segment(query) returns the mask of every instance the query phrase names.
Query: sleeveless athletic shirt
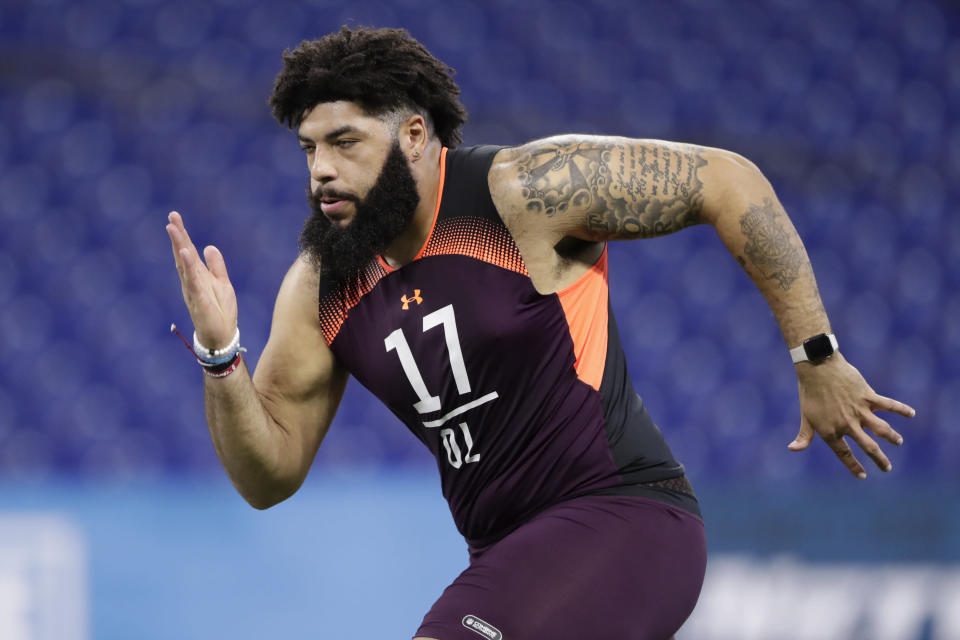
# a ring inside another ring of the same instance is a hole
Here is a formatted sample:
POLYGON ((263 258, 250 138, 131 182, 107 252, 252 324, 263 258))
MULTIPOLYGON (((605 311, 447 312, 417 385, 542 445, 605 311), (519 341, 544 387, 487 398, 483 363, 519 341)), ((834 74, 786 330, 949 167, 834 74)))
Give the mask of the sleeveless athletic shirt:
POLYGON ((340 363, 387 406, 436 457, 444 494, 458 528, 473 549, 492 543, 540 511, 563 500, 594 493, 644 494, 699 513, 693 496, 642 484, 683 477, 683 466, 677 462, 633 388, 609 303, 606 248, 595 265, 574 284, 558 293, 543 295, 534 288, 520 252, 492 202, 486 177, 498 147, 486 146, 442 151, 439 197, 432 227, 420 252, 409 264, 394 270, 379 256, 353 280, 334 290, 321 283, 319 313, 323 336, 340 363))

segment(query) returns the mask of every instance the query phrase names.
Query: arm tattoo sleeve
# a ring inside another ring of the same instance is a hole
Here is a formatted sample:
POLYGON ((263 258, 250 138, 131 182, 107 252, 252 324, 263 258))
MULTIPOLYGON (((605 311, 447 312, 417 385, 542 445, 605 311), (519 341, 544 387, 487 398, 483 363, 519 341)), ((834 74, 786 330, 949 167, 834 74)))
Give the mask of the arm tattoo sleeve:
POLYGON ((764 199, 763 205, 750 205, 740 219, 740 228, 746 240, 744 252, 749 260, 763 277, 777 281, 779 287, 785 291, 789 290, 794 282, 799 276, 804 263, 802 245, 790 226, 786 216, 770 199, 764 199))
POLYGON ((583 215, 588 233, 609 238, 638 238, 667 234, 700 222, 703 201, 702 184, 697 171, 708 163, 694 148, 676 144, 576 142, 568 144, 545 143, 535 147, 519 159, 519 175, 526 210, 551 217, 564 214, 583 215))

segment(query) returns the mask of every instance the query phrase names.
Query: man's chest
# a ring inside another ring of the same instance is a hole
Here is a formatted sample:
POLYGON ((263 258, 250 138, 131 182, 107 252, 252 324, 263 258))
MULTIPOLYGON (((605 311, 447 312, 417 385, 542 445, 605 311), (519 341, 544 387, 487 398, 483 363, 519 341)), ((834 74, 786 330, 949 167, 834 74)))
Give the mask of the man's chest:
POLYGON ((420 422, 427 426, 454 411, 471 409, 498 399, 528 371, 533 370, 544 352, 556 348, 557 337, 566 331, 561 308, 553 296, 542 296, 535 291, 528 277, 472 258, 450 255, 422 259, 386 276, 352 308, 331 347, 343 366, 409 424, 420 422))

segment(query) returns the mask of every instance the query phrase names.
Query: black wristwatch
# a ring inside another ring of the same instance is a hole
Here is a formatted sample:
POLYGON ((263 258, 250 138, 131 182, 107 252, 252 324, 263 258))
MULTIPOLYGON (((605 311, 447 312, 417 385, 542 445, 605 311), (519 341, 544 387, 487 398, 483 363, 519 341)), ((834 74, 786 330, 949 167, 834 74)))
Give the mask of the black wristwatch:
POLYGON ((822 362, 834 354, 838 349, 838 344, 835 336, 831 333, 822 333, 805 340, 800 346, 790 349, 790 353, 793 363, 796 364, 800 362, 809 361, 814 364, 822 362))

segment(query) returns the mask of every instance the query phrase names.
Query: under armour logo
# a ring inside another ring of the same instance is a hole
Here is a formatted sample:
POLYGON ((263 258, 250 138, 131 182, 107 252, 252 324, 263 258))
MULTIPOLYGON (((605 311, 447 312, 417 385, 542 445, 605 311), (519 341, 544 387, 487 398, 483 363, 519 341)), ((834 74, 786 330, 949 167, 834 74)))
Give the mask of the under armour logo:
POLYGON ((420 295, 421 291, 420 289, 414 289, 414 295, 412 298, 408 298, 405 294, 401 297, 402 304, 402 310, 408 310, 410 302, 416 302, 419 306, 423 301, 420 295))

